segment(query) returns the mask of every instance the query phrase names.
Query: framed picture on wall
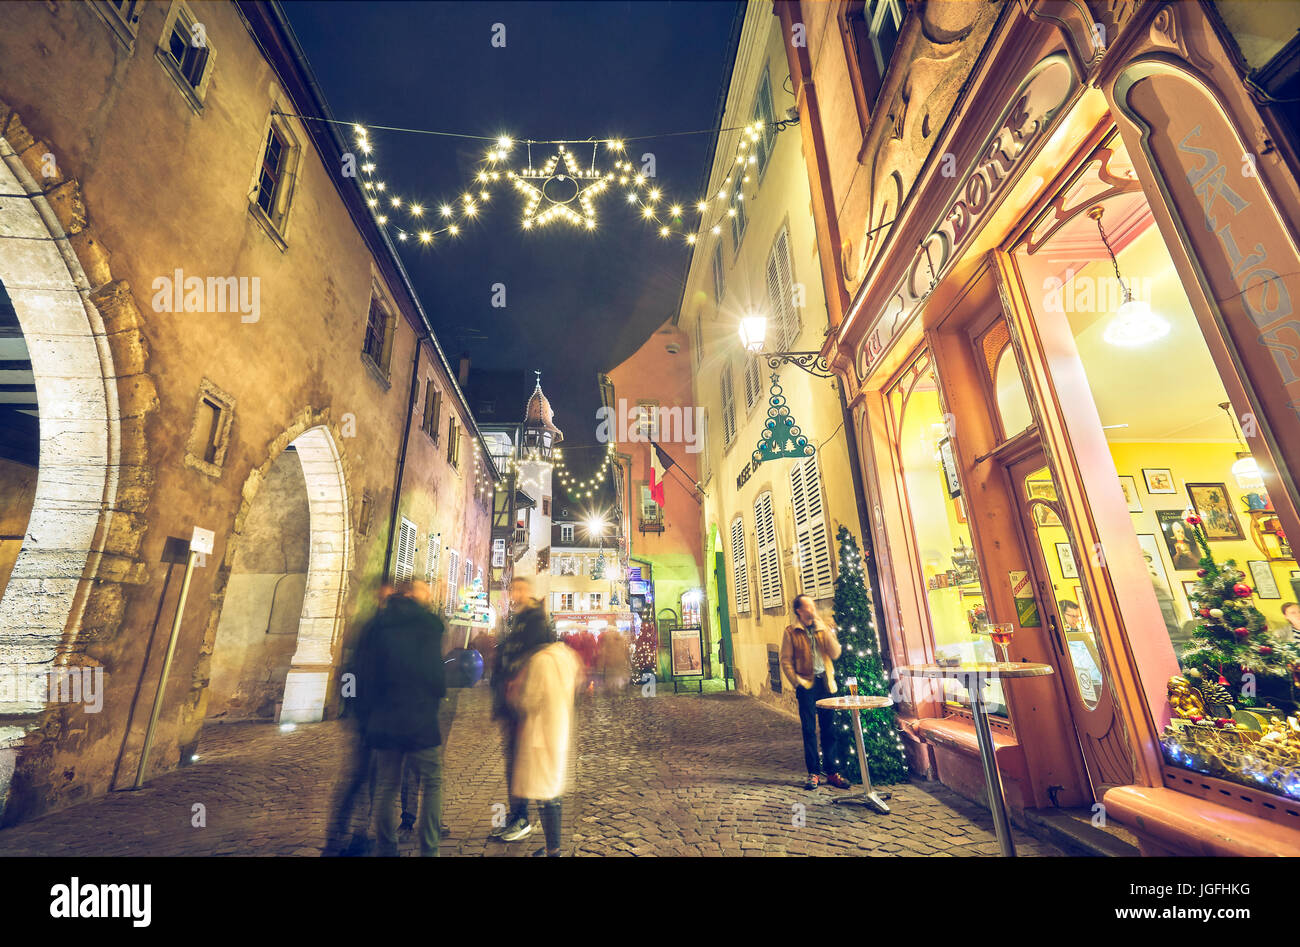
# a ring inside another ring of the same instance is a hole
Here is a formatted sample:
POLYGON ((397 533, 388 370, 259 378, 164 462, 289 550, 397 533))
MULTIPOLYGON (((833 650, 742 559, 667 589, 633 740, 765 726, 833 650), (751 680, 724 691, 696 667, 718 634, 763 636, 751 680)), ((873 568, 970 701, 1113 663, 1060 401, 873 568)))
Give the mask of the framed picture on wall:
POLYGON ((1131 513, 1139 513, 1143 512, 1135 479, 1133 476, 1122 475, 1118 478, 1126 500, 1128 505, 1128 511, 1131 513))
POLYGON ((1177 492, 1172 475, 1171 470, 1167 468, 1143 468, 1142 473, 1148 494, 1172 494, 1177 492))
POLYGON ((1156 516, 1161 528, 1174 571, 1185 571, 1194 570, 1199 567, 1200 552, 1196 542, 1192 528, 1184 522, 1182 510, 1155 510, 1156 516))
POLYGON ((1211 541, 1245 540, 1239 520, 1232 506, 1226 485, 1222 483, 1187 483, 1186 487, 1192 506, 1200 516, 1207 539, 1211 541))
POLYGON ((1269 562, 1261 560, 1252 560, 1247 563, 1249 571, 1252 577, 1255 593, 1260 599, 1281 599, 1281 594, 1269 562))
POLYGON ((1300 601, 1300 571, 1292 571, 1290 574, 1290 584, 1293 591, 1294 600, 1300 601))
POLYGON ((1074 557, 1072 548, 1068 542, 1054 544, 1060 565, 1062 577, 1070 579, 1078 577, 1077 564, 1074 557))
POLYGON ((1188 608, 1190 616, 1195 620, 1200 617, 1196 610, 1196 608, 1192 603, 1192 598, 1196 593, 1198 583, 1195 581, 1184 581, 1182 584, 1188 603, 1188 608))
POLYGON ((947 488, 951 499, 961 496, 961 490, 950 437, 944 437, 938 445, 947 488))

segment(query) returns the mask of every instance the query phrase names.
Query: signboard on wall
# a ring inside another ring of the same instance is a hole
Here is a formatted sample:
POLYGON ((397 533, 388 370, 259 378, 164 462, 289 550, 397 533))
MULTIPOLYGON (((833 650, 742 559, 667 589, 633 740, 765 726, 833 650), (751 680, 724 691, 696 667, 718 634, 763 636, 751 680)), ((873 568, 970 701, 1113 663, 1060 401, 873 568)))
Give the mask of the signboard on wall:
MULTIPOLYGON (((946 207, 934 228, 920 240, 917 250, 891 296, 877 309, 878 315, 859 345, 857 357, 859 379, 866 378, 911 320, 929 294, 997 206, 1006 182, 1022 169, 1055 124, 1076 85, 1074 70, 1066 53, 1055 52, 1035 65, 1009 100, 999 120, 972 156, 962 178, 955 183, 946 207)), ((869 302, 863 293, 845 320, 851 321, 869 302)))
POLYGON ((1027 571, 1009 571, 1009 577, 1010 585, 1017 615, 1017 623, 1021 628, 1042 627, 1036 600, 1034 596, 1027 571))

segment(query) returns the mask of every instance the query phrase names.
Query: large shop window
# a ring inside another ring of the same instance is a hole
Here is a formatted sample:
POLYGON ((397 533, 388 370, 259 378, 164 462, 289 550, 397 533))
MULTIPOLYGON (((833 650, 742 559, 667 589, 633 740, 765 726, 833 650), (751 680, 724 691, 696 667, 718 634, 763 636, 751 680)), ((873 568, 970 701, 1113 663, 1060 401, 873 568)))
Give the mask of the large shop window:
MULTIPOLYGON (((929 351, 921 353, 904 371, 888 392, 897 462, 903 481, 915 542, 915 554, 921 575, 938 664, 999 660, 989 636, 977 633, 989 619, 967 515, 950 440, 951 418, 941 404, 929 351)), ((1007 714, 1000 683, 986 683, 985 696, 990 713, 1007 714)), ((965 703, 961 685, 949 681, 945 686, 948 701, 955 706, 965 703)))
MULTIPOLYGON (((1202 552, 1185 517, 1194 509, 1202 519, 1210 553, 1220 566, 1233 559, 1276 644, 1293 645, 1300 637, 1300 609, 1286 607, 1300 598, 1300 573, 1249 445, 1263 439, 1246 439, 1189 299, 1120 142, 1114 136, 1095 151, 1011 253, 1035 321, 1050 347, 1046 361, 1058 387, 1082 380, 1092 403, 1061 402, 1074 441, 1087 434, 1106 444, 1111 462, 1104 471, 1079 459, 1082 484, 1091 506, 1104 498, 1117 510, 1122 499, 1151 583, 1119 602, 1130 639, 1148 633, 1144 621, 1128 615, 1160 615, 1175 658, 1195 686, 1201 673, 1207 717, 1226 715, 1227 697, 1239 712, 1245 708, 1240 669, 1191 659, 1186 651, 1203 616, 1193 601, 1202 552), (1225 693, 1214 686, 1221 673, 1228 682, 1225 693)), ((1286 791, 1285 780, 1300 788, 1297 769, 1260 771, 1262 754, 1247 751, 1270 726, 1286 723, 1257 706, 1236 719, 1251 728, 1242 740, 1220 752, 1170 753, 1172 731, 1166 730, 1166 759, 1258 788, 1286 791)), ((1257 673, 1257 704, 1295 714, 1296 696, 1292 677, 1279 653, 1277 673, 1257 673)), ((1151 658, 1138 672, 1166 676, 1172 660, 1156 669, 1151 658)), ((1076 628, 1086 633, 1093 620, 1084 609, 1076 628)), ((1173 717, 1180 718, 1181 697, 1172 703, 1173 717)), ((1150 707, 1158 722, 1168 707, 1150 707)), ((1111 571, 1129 565, 1111 560, 1111 571)))

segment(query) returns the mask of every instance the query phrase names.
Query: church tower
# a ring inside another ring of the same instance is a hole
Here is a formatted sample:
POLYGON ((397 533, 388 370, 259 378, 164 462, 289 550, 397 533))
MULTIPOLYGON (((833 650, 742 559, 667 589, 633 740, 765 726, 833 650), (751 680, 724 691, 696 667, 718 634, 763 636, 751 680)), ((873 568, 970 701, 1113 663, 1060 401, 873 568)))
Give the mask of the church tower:
POLYGON ((535 576, 536 593, 549 604, 550 553, 552 530, 552 488, 554 460, 558 453, 554 447, 563 440, 563 432, 554 425, 552 408, 540 385, 540 372, 534 372, 537 377, 535 387, 527 402, 521 434, 517 464, 519 489, 533 499, 535 505, 529 518, 529 539, 527 551, 516 567, 515 574, 535 576))

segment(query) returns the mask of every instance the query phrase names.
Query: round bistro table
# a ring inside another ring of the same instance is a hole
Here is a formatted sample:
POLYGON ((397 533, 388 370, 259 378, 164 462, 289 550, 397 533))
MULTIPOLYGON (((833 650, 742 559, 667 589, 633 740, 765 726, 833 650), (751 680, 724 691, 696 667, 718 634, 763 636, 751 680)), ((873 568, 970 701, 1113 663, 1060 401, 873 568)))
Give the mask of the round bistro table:
POLYGON ((1044 676, 1054 673, 1053 668, 1046 664, 1023 662, 972 662, 949 666, 929 664, 900 666, 896 669, 899 674, 913 677, 954 679, 963 682, 969 695, 991 811, 1003 857, 1014 857, 1016 853, 1008 823, 1003 792, 983 696, 983 684, 988 681, 1044 676))
POLYGON ((892 705, 892 700, 889 696, 844 695, 821 699, 816 702, 817 708, 837 710, 854 710, 852 716, 856 741, 859 767, 863 778, 864 790, 862 796, 837 796, 832 799, 833 804, 854 804, 867 806, 881 814, 889 814, 890 810, 884 801, 890 794, 881 795, 872 790, 862 730, 859 710, 878 709, 892 705))

